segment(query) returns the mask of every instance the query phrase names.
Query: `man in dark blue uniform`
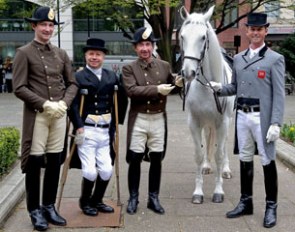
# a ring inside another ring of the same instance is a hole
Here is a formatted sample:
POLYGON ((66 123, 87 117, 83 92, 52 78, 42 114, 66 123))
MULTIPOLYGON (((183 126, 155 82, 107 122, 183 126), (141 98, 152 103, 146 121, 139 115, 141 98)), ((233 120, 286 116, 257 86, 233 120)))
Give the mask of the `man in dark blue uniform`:
POLYGON ((120 114, 124 117, 118 122, 123 123, 125 113, 127 106, 127 98, 124 94, 124 89, 121 87, 119 79, 114 72, 103 68, 103 64, 105 55, 108 51, 104 46, 106 41, 94 38, 87 39, 87 44, 84 48, 86 67, 82 70, 76 73, 76 80, 80 89, 84 89, 88 91, 85 97, 82 114, 80 116, 81 93, 79 93, 74 100, 71 109, 70 118, 73 123, 76 136, 74 141, 77 145, 77 150, 78 156, 74 156, 71 163, 71 167, 78 168, 82 168, 82 177, 83 175, 81 195, 79 203, 80 207, 84 214, 91 216, 96 216, 99 212, 110 213, 115 212, 113 208, 103 203, 103 197, 112 174, 113 168, 114 151, 112 145, 114 139, 115 129, 115 114, 113 100, 115 86, 118 86, 118 95, 120 114))

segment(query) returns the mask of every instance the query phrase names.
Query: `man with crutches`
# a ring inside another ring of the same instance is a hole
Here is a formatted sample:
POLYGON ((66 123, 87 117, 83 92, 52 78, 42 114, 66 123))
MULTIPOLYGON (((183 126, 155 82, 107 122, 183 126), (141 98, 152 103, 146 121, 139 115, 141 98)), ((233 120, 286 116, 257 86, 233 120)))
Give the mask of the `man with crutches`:
POLYGON ((115 153, 112 145, 114 140, 116 125, 114 105, 113 96, 114 96, 115 86, 118 86, 119 99, 124 101, 126 107, 119 113, 123 113, 123 119, 125 114, 127 105, 127 97, 122 97, 121 93, 124 91, 120 84, 119 79, 114 72, 103 68, 103 64, 105 55, 108 51, 103 40, 95 38, 89 38, 83 50, 85 54, 86 67, 82 70, 76 73, 76 80, 80 89, 87 89, 88 94, 85 96, 82 114, 80 115, 79 108, 80 110, 81 93, 79 92, 73 102, 70 113, 70 118, 73 124, 75 136, 74 142, 77 146, 77 152, 73 154, 70 167, 75 168, 82 168, 82 179, 81 196, 79 200, 79 206, 85 215, 96 216, 98 212, 111 213, 115 211, 111 206, 104 204, 103 199, 108 184, 113 172, 113 168, 115 153))

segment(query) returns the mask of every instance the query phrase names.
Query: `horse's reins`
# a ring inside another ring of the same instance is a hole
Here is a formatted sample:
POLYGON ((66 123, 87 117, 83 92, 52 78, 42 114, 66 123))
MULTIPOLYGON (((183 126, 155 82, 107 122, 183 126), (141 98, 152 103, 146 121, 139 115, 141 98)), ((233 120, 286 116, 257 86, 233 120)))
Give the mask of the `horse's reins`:
MULTIPOLYGON (((197 61, 199 63, 198 67, 196 71, 195 80, 199 82, 201 84, 206 87, 209 87, 213 92, 213 94, 217 109, 220 114, 223 114, 222 106, 221 106, 219 98, 217 94, 217 91, 215 91, 210 82, 206 77, 203 72, 202 65, 204 59, 205 53, 205 51, 209 49, 209 44, 208 33, 207 31, 206 40, 203 50, 201 54, 200 58, 195 57, 191 56, 183 56, 183 60, 185 59, 189 59, 197 61), (205 79, 206 83, 205 83, 198 78, 200 69, 202 74, 204 79, 205 79)), ((186 92, 184 89, 183 95, 184 93, 183 104, 183 111, 185 107, 185 97, 189 90, 189 86, 190 87, 189 85, 186 92)))

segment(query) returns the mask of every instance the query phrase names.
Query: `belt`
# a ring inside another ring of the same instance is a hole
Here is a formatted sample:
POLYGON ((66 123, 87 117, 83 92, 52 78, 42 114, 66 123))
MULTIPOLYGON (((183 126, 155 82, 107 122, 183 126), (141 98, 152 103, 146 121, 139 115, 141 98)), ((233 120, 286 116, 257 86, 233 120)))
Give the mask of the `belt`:
POLYGON ((98 124, 86 123, 85 121, 84 125, 87 126, 95 127, 102 128, 109 128, 110 124, 98 124))
POLYGON ((253 112, 260 112, 260 107, 256 105, 257 106, 253 105, 255 106, 243 105, 238 105, 237 108, 239 110, 241 110, 246 113, 253 112))

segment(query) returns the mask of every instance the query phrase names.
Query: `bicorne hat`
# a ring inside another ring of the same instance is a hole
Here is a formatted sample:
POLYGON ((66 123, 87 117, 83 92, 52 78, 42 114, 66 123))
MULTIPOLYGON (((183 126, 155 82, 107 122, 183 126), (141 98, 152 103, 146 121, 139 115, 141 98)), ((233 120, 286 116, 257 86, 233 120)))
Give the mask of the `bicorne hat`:
POLYGON ((161 40, 159 39, 154 37, 154 35, 151 29, 152 28, 142 27, 138 29, 137 29, 135 33, 134 32, 133 40, 130 41, 134 44, 136 44, 142 41, 148 41, 155 42, 161 40))
POLYGON ((263 26, 268 27, 269 25, 269 23, 267 23, 267 14, 263 13, 250 13, 248 16, 248 22, 244 24, 247 26, 263 26))
POLYGON ((105 41, 101 39, 95 38, 89 38, 86 43, 86 45, 83 49, 84 53, 88 50, 98 50, 103 52, 106 53, 109 51, 107 50, 109 49, 105 48, 105 41))
POLYGON ((42 7, 38 7, 34 12, 32 18, 25 18, 25 20, 31 23, 35 23, 45 21, 49 21, 54 23, 54 25, 64 24, 62 23, 64 22, 57 22, 55 18, 55 14, 54 10, 50 8, 45 6, 40 6, 42 7))

